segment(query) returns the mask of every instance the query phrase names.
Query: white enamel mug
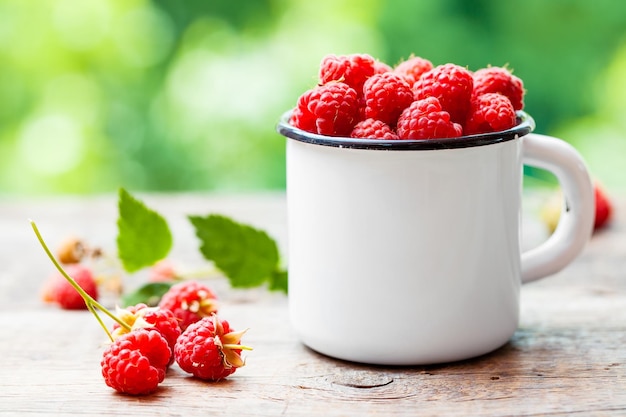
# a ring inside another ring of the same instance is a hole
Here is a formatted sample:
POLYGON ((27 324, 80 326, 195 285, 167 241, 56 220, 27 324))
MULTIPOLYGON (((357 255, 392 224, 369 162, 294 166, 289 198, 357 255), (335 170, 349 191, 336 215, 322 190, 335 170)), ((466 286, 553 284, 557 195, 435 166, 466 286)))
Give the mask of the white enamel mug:
POLYGON ((401 140, 393 141, 324 137, 290 127, 286 113, 276 129, 287 138, 287 192, 290 320, 302 343, 319 352, 338 359, 381 365, 420 365, 456 361, 479 356, 499 348, 511 338, 518 326, 520 285, 555 273, 574 260, 591 236, 594 214, 593 187, 583 159, 570 145, 559 139, 531 133, 535 124, 528 114, 519 111, 519 125, 505 132, 440 140, 401 140), (556 230, 547 241, 531 251, 520 253, 520 228, 523 163, 553 172, 561 185, 566 203, 556 230))

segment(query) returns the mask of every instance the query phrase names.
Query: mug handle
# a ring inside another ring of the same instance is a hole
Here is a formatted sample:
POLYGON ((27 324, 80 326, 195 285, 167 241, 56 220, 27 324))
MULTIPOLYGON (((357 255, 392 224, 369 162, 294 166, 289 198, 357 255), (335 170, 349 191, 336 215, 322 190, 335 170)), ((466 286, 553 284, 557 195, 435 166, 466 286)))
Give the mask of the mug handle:
POLYGON ((595 211, 595 203, 592 182, 584 161, 578 152, 566 142, 555 138, 538 134, 530 133, 522 138, 523 160, 524 164, 547 170, 555 175, 563 191, 564 202, 559 221, 553 234, 544 242, 537 247, 522 253, 521 262, 521 277, 522 283, 531 282, 555 273, 559 271, 571 262, 582 250, 592 234, 595 211))

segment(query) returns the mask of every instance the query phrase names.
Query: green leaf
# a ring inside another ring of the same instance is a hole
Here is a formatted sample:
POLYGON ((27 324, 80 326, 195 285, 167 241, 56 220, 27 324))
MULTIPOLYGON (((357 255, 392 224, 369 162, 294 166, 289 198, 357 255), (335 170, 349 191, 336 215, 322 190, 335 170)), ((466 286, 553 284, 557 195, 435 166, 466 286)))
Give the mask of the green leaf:
POLYGON ((166 221, 161 215, 145 206, 142 202, 136 199, 124 189, 120 187, 118 204, 119 216, 117 221, 118 231, 117 241, 118 255, 126 272, 134 272, 144 267, 153 265, 157 261, 165 258, 172 246, 172 235, 166 221))
POLYGON ((279 254, 276 242, 263 231, 254 228, 237 222, 227 217, 213 214, 204 217, 196 216, 188 216, 195 229, 197 237, 201 240, 200 251, 206 259, 212 261, 229 279, 232 287, 251 287, 258 286, 272 279, 273 274, 278 270, 279 254))
POLYGON ((130 293, 124 294, 120 301, 124 307, 132 306, 140 303, 144 303, 149 306, 156 306, 162 297, 170 288, 175 283, 158 282, 145 284, 136 290, 130 293))
POLYGON ((273 291, 281 291, 287 294, 288 292, 288 270, 276 270, 271 274, 269 285, 269 289, 273 291))

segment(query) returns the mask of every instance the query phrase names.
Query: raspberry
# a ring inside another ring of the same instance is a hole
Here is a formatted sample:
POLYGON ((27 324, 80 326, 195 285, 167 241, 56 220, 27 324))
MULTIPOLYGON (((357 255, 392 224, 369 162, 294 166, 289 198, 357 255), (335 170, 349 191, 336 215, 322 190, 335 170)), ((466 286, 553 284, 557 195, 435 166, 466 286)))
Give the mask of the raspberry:
MULTIPOLYGON (((64 309, 87 309, 86 303, 82 297, 72 285, 59 272, 54 274, 52 278, 47 297, 58 304, 64 309)), ((97 284, 90 268, 82 264, 76 263, 65 266, 65 270, 87 294, 97 300, 98 296, 98 289, 97 284)))
POLYGON ((166 339, 158 332, 142 329, 138 329, 121 336, 105 349, 101 362, 103 376, 107 385, 119 392, 134 395, 144 395, 154 392, 159 384, 164 380, 167 365, 170 360, 171 352, 166 339))
POLYGON ((316 118, 308 109, 308 104, 311 100, 314 90, 308 90, 300 96, 296 106, 291 115, 289 122, 292 126, 308 132, 317 133, 317 130, 315 122, 316 118))
POLYGON ((425 73, 433 69, 433 64, 428 60, 421 57, 413 56, 408 59, 399 63, 393 70, 396 74, 400 75, 405 78, 405 79, 412 87, 418 79, 425 73))
POLYGON ((331 82, 304 93, 298 100, 298 105, 291 118, 291 123, 295 126, 313 133, 330 136, 347 136, 358 121, 359 113, 359 101, 355 90, 343 82, 331 82))
POLYGON ((212 290, 207 286, 197 281, 186 281, 173 285, 163 296, 159 304, 159 308, 170 310, 178 320, 181 330, 185 330, 189 325, 205 317, 209 316, 217 311, 216 297, 212 290))
POLYGON ((75 237, 69 237, 59 245, 57 252, 57 257, 60 262, 64 264, 68 264, 79 263, 87 253, 86 247, 83 241, 75 237))
POLYGON ((462 126, 451 121, 449 113, 443 110, 441 105, 438 99, 434 97, 429 97, 424 99, 415 101, 403 111, 398 120, 397 129, 397 133, 400 139, 437 139, 457 137, 462 136, 462 126))
POLYGON ((517 123, 515 110, 509 99, 504 95, 497 93, 486 93, 472 98, 471 107, 464 129, 466 135, 494 132, 505 130, 514 127, 517 123))
POLYGON ((151 282, 170 282, 175 281, 179 278, 178 273, 173 263, 166 259, 158 261, 150 270, 148 280, 151 282))
POLYGON ((395 126, 397 119, 401 112, 413 102, 413 93, 409 84, 400 76, 392 72, 374 75, 365 82, 363 87, 363 91, 365 102, 365 117, 377 119, 391 126, 395 126))
POLYGON ((468 70, 460 66, 453 64, 444 64, 436 67, 422 75, 413 86, 414 95, 416 100, 432 97, 439 99, 443 110, 449 113, 452 121, 458 123, 463 123, 469 110, 473 87, 473 80, 472 73, 468 70))
POLYGON ((374 74, 381 74, 386 72, 390 72, 393 70, 392 67, 385 63, 377 60, 374 65, 374 74))
POLYGON ((319 74, 320 84, 325 84, 334 81, 340 81, 350 86, 360 95, 362 91, 363 85, 368 78, 376 73, 377 69, 380 67, 375 59, 369 55, 365 54, 339 55, 339 56, 329 54, 323 58, 320 65, 319 74))
POLYGON ((524 106, 523 98, 525 93, 522 80, 512 74, 507 68, 499 67, 487 67, 476 71, 473 75, 474 85, 474 89, 473 94, 477 96, 487 93, 499 93, 508 97, 512 104, 515 110, 522 110, 524 106))
POLYGON ((613 211, 611 201, 610 201, 606 192, 597 180, 594 185, 595 207, 595 212, 594 231, 603 228, 607 224, 611 217, 613 211))
POLYGON ((57 280, 56 277, 50 277, 42 286, 40 293, 40 297, 43 302, 48 303, 56 303, 56 297, 54 293, 54 288, 57 280))
POLYGON ((181 335, 181 330, 176 316, 170 310, 159 308, 149 307, 145 304, 141 303, 134 306, 131 306, 125 309, 118 309, 116 316, 130 326, 130 330, 120 326, 120 323, 113 323, 111 334, 115 340, 123 335, 140 328, 159 331, 166 340, 171 351, 172 355, 168 364, 169 366, 174 360, 173 351, 177 338, 181 335))
POLYGON ((235 372, 237 368, 243 366, 244 362, 240 355, 242 349, 250 349, 249 347, 240 345, 240 340, 245 331, 237 332, 232 331, 227 321, 219 319, 216 315, 212 315, 190 325, 179 338, 174 348, 175 360, 181 369, 201 379, 215 381, 223 379, 235 372))
POLYGON ((369 118, 357 123, 350 135, 353 138, 383 139, 388 140, 394 140, 398 139, 398 135, 394 132, 390 126, 383 122, 372 118, 369 118))

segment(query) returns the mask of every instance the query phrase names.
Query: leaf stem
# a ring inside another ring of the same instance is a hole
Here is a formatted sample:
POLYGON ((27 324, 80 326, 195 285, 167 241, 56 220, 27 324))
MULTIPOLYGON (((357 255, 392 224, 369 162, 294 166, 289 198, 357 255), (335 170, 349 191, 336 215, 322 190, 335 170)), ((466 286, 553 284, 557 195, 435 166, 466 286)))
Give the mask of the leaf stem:
POLYGON ((29 220, 38 240, 45 252, 56 268, 61 274, 80 295, 83 298, 88 309, 96 318, 110 339, 113 341, 113 337, 97 312, 98 309, 126 330, 130 331, 131 327, 126 323, 112 313, 86 292, 84 290, 62 267, 50 250, 42 237, 36 224, 33 220, 29 220))

